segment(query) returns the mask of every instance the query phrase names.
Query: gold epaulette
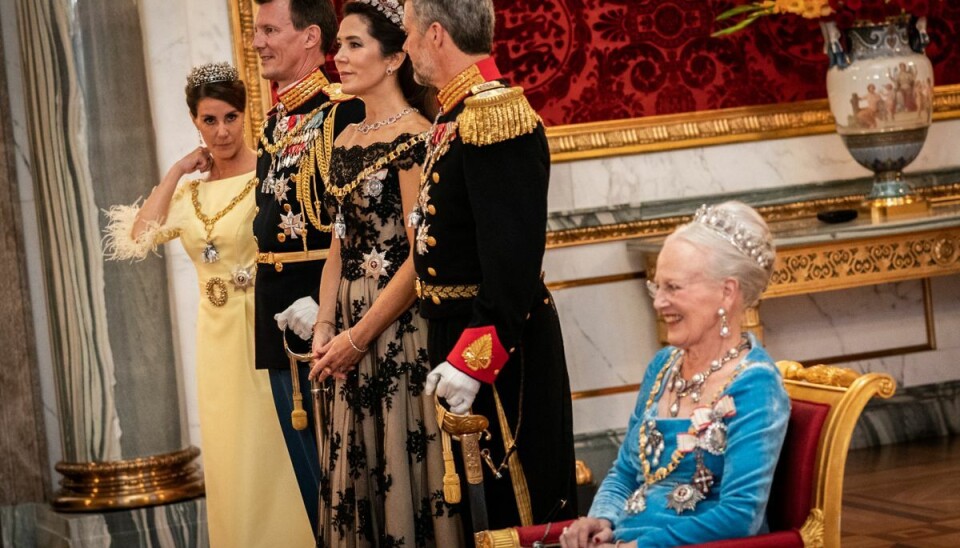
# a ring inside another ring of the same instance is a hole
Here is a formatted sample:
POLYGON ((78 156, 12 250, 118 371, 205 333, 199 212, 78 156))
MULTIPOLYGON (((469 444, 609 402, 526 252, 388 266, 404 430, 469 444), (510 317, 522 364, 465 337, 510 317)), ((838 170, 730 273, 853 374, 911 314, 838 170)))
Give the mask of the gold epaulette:
POLYGON ((526 98, 522 87, 506 87, 498 82, 488 82, 471 88, 472 96, 465 99, 463 110, 457 119, 460 134, 464 143, 482 146, 500 142, 533 132, 541 120, 526 98))
POLYGON ((329 98, 331 102, 336 103, 345 102, 356 97, 353 95, 342 93, 342 87, 340 83, 332 83, 323 87, 322 90, 329 98))

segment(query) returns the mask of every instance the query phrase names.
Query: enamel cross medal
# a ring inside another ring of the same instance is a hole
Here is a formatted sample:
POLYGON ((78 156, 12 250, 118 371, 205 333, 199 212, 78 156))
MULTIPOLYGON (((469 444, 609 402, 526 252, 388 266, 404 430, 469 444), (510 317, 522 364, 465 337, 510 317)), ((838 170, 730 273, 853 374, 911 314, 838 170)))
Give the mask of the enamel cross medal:
POLYGON ((338 206, 338 211, 335 216, 333 224, 333 228, 335 237, 339 239, 343 239, 346 234, 346 226, 345 219, 340 208, 338 206))

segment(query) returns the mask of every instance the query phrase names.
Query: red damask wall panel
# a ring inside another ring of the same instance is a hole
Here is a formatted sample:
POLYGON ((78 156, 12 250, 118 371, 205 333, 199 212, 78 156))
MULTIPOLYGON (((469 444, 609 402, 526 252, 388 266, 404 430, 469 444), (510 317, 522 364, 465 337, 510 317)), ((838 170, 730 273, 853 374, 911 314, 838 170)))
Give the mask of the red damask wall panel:
MULTIPOLYGON (((769 18, 732 37, 710 38, 716 16, 736 3, 716 0, 495 0, 497 11, 496 57, 503 72, 527 90, 529 98, 548 125, 577 123, 824 98, 826 61, 818 23, 791 16, 769 18)), ((931 46, 927 50, 934 64, 938 85, 960 83, 960 2, 947 2, 941 17, 930 21, 931 46)))
MULTIPOLYGON (((495 56, 502 71, 513 83, 524 86, 532 103, 548 125, 569 124, 825 98, 826 59, 822 51, 823 43, 817 22, 791 16, 770 17, 731 37, 711 38, 716 15, 739 3, 728 0, 494 0, 496 11, 495 56)), ((932 42, 926 51, 934 63, 937 85, 960 83, 960 1, 945 0, 941 15, 928 23, 932 42)), ((333 0, 339 11, 344 0, 333 0)))

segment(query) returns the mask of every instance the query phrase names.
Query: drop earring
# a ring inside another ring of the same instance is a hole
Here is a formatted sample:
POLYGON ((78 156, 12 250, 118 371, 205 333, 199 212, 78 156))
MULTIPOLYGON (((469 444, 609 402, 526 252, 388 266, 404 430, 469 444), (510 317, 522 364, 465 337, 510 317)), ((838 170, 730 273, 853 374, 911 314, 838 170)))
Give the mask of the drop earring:
POLYGON ((203 137, 201 132, 200 132, 198 128, 197 133, 200 147, 206 147, 206 144, 203 137))
POLYGON ((723 338, 729 337, 730 333, 726 311, 723 307, 718 309, 718 315, 720 318, 721 325, 720 328, 720 336, 723 338))
POLYGON ((391 66, 386 69, 386 73, 388 76, 393 74, 393 73, 395 69, 391 66))

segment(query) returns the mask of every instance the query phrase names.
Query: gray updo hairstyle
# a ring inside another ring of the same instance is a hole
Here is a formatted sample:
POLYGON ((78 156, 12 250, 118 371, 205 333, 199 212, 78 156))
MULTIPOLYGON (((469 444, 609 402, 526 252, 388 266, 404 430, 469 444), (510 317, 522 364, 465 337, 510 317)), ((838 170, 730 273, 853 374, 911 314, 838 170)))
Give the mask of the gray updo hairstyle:
POLYGON ((770 281, 775 255, 775 248, 770 230, 766 223, 755 209, 739 201, 727 201, 707 209, 715 214, 701 215, 702 207, 693 221, 678 228, 671 237, 683 240, 707 251, 706 275, 717 280, 732 278, 738 280, 741 290, 744 306, 748 307, 756 305, 770 281), (745 246, 759 249, 753 256, 743 250, 745 246))

